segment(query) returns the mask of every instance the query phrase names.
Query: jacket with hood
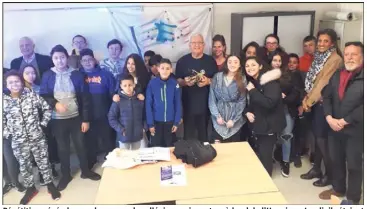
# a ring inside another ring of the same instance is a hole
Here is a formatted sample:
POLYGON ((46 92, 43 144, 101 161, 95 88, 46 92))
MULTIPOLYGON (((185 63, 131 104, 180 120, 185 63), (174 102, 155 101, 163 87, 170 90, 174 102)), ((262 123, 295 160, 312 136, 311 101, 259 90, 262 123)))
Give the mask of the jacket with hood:
POLYGON ((109 123, 113 129, 117 132, 117 140, 123 143, 130 143, 139 141, 143 139, 144 119, 144 101, 138 100, 136 92, 130 97, 123 93, 119 91, 120 101, 118 102, 113 102, 109 111, 108 116, 109 123))
POLYGON ((262 134, 266 135, 271 134, 276 134, 282 132, 286 125, 285 115, 284 110, 284 105, 283 105, 280 85, 278 80, 281 75, 281 71, 278 69, 274 69, 266 72, 261 72, 257 80, 253 79, 249 81, 254 83, 255 88, 249 91, 249 105, 245 109, 244 113, 250 112, 254 114, 256 120, 252 123, 248 123, 250 127, 255 134, 262 134))
MULTIPOLYGON (((79 115, 83 122, 89 122, 90 106, 90 95, 87 83, 85 81, 85 75, 79 71, 75 70, 76 69, 69 68, 70 72, 70 78, 74 87, 76 96, 79 115)), ((56 74, 53 70, 49 70, 44 73, 41 83, 40 90, 40 94, 48 103, 52 109, 55 109, 55 106, 58 101, 54 95, 54 91, 56 80, 56 74)))
POLYGON ((146 93, 146 111, 147 123, 149 128, 154 127, 154 121, 163 122, 173 122, 175 126, 179 125, 181 118, 181 90, 179 84, 173 76, 169 76, 168 80, 164 81, 159 77, 154 78, 149 82, 148 87, 146 93))
POLYGON ((88 85, 91 98, 90 113, 91 111, 90 119, 93 120, 99 119, 103 119, 107 120, 107 115, 112 103, 112 98, 114 94, 115 90, 115 79, 112 73, 106 70, 102 69, 97 65, 96 68, 87 71, 83 69, 79 70, 86 75, 85 80, 88 85))
POLYGON ((22 143, 31 140, 38 140, 44 136, 41 126, 46 127, 51 118, 51 109, 47 102, 41 97, 34 92, 27 88, 24 88, 19 98, 12 98, 9 94, 3 93, 3 130, 4 138, 8 139, 10 136, 12 140, 18 143, 22 143))
POLYGON ((337 70, 335 74, 331 78, 327 86, 323 89, 322 93, 323 99, 323 104, 325 117, 329 115, 336 119, 344 118, 344 119, 348 124, 339 132, 352 136, 359 138, 363 141, 364 127, 364 69, 361 69, 361 71, 355 74, 349 81, 344 92, 344 97, 340 100, 339 96, 340 74, 341 70, 337 70))
POLYGON ((297 109, 300 104, 301 96, 302 93, 304 88, 303 86, 302 79, 300 75, 298 70, 293 71, 295 72, 288 72, 290 77, 289 80, 285 81, 280 80, 280 85, 282 93, 286 95, 283 99, 283 103, 287 106, 289 114, 293 117, 296 117, 298 114, 298 109, 297 109))

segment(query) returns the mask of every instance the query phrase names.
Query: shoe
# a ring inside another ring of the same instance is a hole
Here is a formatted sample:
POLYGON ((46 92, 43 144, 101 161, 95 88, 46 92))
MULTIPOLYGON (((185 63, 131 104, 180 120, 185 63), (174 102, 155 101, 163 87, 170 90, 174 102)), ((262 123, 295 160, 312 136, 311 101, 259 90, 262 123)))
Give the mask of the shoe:
POLYGON ((53 177, 56 178, 58 177, 58 174, 55 168, 55 165, 53 164, 51 165, 52 173, 53 177))
POLYGON ((88 163, 88 169, 91 170, 92 170, 96 163, 97 162, 90 162, 92 163, 88 163))
POLYGON ((309 160, 312 166, 313 164, 314 166, 314 153, 311 153, 309 159, 309 160))
POLYGON ((4 195, 10 191, 13 187, 13 184, 9 183, 8 183, 4 185, 3 190, 3 195, 4 195))
POLYGON ((328 180, 330 179, 326 176, 324 176, 318 180, 314 182, 313 183, 314 186, 319 187, 324 187, 330 185, 331 185, 331 180, 328 180))
POLYGON ((96 181, 100 180, 101 178, 102 177, 98 174, 92 171, 88 171, 86 172, 82 172, 81 177, 83 179, 90 179, 96 181))
POLYGON ((40 184, 41 186, 45 186, 46 185, 44 181, 43 177, 41 173, 39 173, 39 178, 40 184))
POLYGON ((344 194, 339 193, 333 190, 334 189, 328 189, 330 190, 326 190, 322 192, 319 194, 319 198, 323 200, 329 200, 331 199, 331 195, 339 197, 343 197, 344 195, 344 194))
POLYGON ((61 195, 61 193, 56 189, 55 185, 51 182, 52 183, 47 184, 48 192, 49 193, 51 194, 52 199, 57 201, 58 200, 60 199, 61 195))
POLYGON ((321 178, 322 176, 322 175, 321 171, 316 171, 316 169, 312 168, 311 167, 311 171, 310 169, 306 174, 303 174, 299 177, 302 179, 309 180, 315 178, 321 178))
POLYGON ((295 156, 294 161, 294 165, 297 169, 298 168, 302 167, 302 162, 300 156, 295 156))
POLYGON ((288 162, 282 162, 281 165, 281 174, 285 177, 289 177, 290 170, 290 166, 288 162))
POLYGON ((36 186, 32 186, 32 187, 26 189, 26 192, 22 199, 21 198, 20 205, 26 205, 37 195, 38 191, 35 187, 36 186))
POLYGON ((18 183, 16 184, 15 185, 16 189, 17 187, 17 191, 22 193, 26 191, 26 189, 22 184, 18 183))
POLYGON ((71 181, 72 180, 71 176, 67 176, 65 177, 63 176, 60 180, 58 185, 57 187, 58 191, 63 191, 71 181))

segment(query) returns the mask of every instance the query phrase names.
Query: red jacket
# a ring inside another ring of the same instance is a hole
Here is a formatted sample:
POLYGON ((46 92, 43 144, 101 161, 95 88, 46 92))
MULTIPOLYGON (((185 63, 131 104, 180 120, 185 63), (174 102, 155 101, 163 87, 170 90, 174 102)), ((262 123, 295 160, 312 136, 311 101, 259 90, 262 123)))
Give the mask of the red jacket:
POLYGON ((309 69, 313 61, 314 57, 311 55, 307 53, 305 53, 301 58, 300 56, 299 67, 300 71, 304 72, 308 72, 309 69))

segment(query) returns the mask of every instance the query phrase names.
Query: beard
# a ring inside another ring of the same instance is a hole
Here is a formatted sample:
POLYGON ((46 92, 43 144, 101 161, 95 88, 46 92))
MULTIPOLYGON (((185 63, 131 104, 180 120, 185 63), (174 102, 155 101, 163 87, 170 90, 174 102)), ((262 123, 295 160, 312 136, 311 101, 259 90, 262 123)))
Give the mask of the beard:
POLYGON ((357 70, 356 69, 360 66, 354 63, 349 63, 351 64, 345 64, 345 66, 346 70, 351 71, 357 70))

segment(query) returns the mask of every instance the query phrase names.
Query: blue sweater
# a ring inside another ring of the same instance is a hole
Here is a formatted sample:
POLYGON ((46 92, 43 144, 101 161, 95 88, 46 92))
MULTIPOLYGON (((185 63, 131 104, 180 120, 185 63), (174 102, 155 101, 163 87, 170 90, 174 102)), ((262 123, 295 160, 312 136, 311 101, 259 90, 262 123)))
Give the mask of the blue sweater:
POLYGON ((137 99, 136 93, 134 96, 130 97, 126 95, 120 93, 120 102, 117 103, 115 102, 112 103, 110 110, 108 114, 108 118, 110 126, 117 132, 117 140, 123 143, 128 143, 140 141, 143 137, 144 119, 144 102, 137 99))
MULTIPOLYGON (((74 86, 78 104, 79 116, 81 116, 83 122, 89 122, 90 100, 88 86, 85 81, 84 74, 78 71, 74 70, 71 74, 70 78, 74 86)), ((41 81, 40 90, 40 96, 42 96, 53 109, 58 101, 54 98, 54 92, 56 77, 56 73, 51 70, 49 70, 44 73, 41 81)))
POLYGON ((146 116, 147 124, 149 128, 154 127, 154 121, 161 122, 174 122, 174 126, 178 126, 181 119, 181 114, 182 109, 181 104, 181 90, 179 85, 175 78, 172 76, 166 81, 164 81, 159 77, 153 79, 149 82, 146 93, 146 116))
POLYGON ((97 66, 96 68, 89 71, 83 69, 79 70, 84 73, 86 76, 85 80, 89 87, 89 91, 91 96, 91 114, 91 119, 103 119, 103 118, 107 119, 107 115, 112 102, 112 98, 114 93, 115 87, 115 81, 114 77, 112 73, 97 66))

